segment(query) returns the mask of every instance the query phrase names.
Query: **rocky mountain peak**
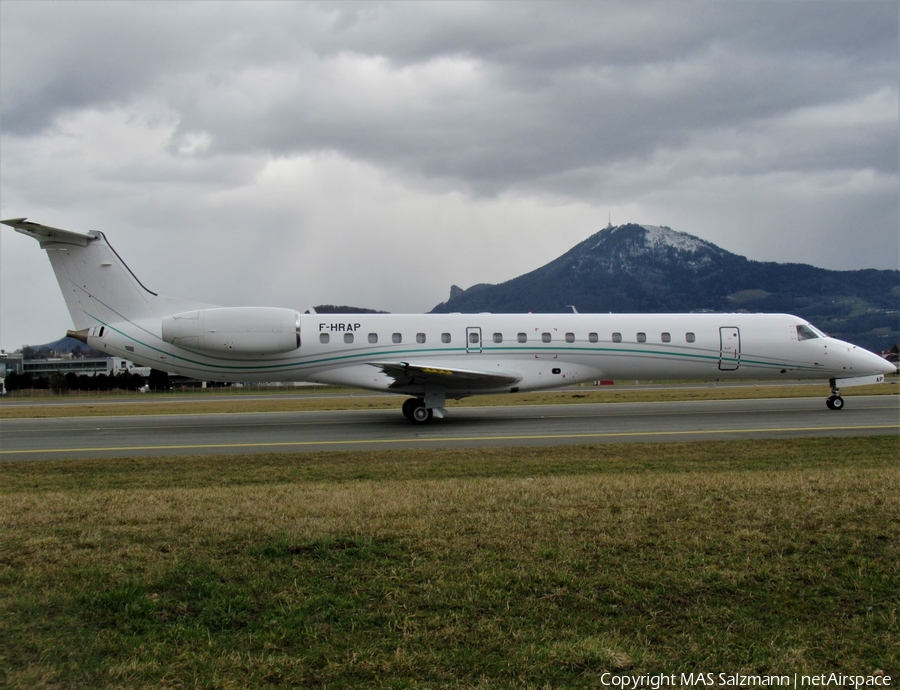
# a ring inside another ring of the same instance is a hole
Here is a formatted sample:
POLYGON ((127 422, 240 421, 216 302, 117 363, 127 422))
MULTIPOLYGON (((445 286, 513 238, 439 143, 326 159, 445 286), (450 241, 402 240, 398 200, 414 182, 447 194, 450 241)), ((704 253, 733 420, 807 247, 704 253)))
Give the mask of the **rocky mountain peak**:
POLYGON ((636 263, 645 271, 648 260, 665 264, 677 263, 683 267, 697 269, 725 256, 735 256, 711 243, 684 232, 677 231, 665 226, 629 224, 605 228, 575 247, 559 259, 573 259, 575 264, 590 262, 609 267, 626 268, 636 263))

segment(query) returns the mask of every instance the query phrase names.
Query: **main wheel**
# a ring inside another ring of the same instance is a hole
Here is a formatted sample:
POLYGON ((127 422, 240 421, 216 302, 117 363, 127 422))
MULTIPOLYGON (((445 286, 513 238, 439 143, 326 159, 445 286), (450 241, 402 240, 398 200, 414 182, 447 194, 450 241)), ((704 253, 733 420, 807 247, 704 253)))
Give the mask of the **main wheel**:
POLYGON ((431 409, 424 407, 424 403, 418 400, 419 404, 412 409, 412 421, 419 424, 430 422, 433 416, 433 412, 431 409))
POLYGON ((410 421, 415 421, 413 414, 413 409, 423 403, 419 398, 407 398, 403 403, 402 408, 402 412, 405 417, 410 421))

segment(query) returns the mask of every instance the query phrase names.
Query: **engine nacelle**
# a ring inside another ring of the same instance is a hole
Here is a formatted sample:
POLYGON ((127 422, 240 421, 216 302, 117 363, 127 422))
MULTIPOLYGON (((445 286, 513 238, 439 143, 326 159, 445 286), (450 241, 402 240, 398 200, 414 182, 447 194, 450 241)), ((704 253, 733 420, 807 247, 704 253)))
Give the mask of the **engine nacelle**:
POLYGON ((162 318, 162 339, 166 342, 195 352, 219 355, 270 355, 290 352, 300 348, 300 316, 295 310, 267 307, 224 307, 185 312, 162 318))

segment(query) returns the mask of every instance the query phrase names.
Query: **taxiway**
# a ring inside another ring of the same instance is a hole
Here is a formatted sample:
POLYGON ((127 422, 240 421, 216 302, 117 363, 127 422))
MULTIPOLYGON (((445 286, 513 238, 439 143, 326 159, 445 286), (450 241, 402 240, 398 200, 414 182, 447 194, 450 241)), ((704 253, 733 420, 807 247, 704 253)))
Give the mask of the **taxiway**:
POLYGON ((706 439, 729 440, 760 438, 890 434, 900 436, 900 396, 853 396, 841 412, 828 411, 821 398, 678 402, 583 404, 452 408, 447 419, 417 427, 406 421, 398 410, 345 411, 134 416, 3 420, 0 424, 0 461, 81 458, 287 452, 326 450, 541 445, 584 443, 689 441, 706 439))

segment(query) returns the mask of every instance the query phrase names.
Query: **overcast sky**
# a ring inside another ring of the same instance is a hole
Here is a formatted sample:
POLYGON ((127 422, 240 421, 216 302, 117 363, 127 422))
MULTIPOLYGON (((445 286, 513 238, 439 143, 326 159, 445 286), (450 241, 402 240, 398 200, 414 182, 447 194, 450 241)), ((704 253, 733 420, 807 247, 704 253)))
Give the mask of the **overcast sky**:
MULTIPOLYGON (((320 303, 349 304, 398 312, 425 312, 448 297, 450 285, 505 281, 546 263, 606 225, 630 222, 671 226, 753 259, 801 262, 834 269, 900 268, 900 227, 898 9, 897 0, 730 1, 297 3, 291 2, 54 2, 0 0, 0 218, 20 217, 77 231, 102 230, 145 285, 160 293, 218 304, 284 306, 301 310, 320 303)), ((59 338, 72 325, 47 259, 36 243, 4 226, 0 232, 0 347, 10 350, 59 338)))

